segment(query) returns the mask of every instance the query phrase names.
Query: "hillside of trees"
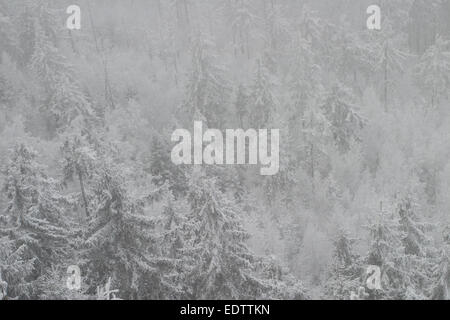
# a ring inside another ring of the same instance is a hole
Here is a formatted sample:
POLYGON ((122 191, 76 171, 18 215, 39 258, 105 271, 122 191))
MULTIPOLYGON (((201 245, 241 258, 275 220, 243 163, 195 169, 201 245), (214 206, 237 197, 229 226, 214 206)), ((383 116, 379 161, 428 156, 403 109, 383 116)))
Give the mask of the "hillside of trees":
POLYGON ((119 299, 348 299, 357 292, 359 299, 450 299, 450 0, 380 0, 381 31, 366 29, 370 0, 80 0, 81 30, 66 29, 67 10, 72 1, 30 0, 0 0, 0 299, 109 299, 108 289, 119 299), (171 162, 171 133, 178 128, 192 129, 195 119, 212 128, 280 128, 280 171, 275 176, 261 176, 255 165, 177 166, 171 162), (367 266, 381 268, 381 289, 366 288, 367 266), (81 289, 72 291, 67 284, 69 266, 78 266, 81 272, 81 289))

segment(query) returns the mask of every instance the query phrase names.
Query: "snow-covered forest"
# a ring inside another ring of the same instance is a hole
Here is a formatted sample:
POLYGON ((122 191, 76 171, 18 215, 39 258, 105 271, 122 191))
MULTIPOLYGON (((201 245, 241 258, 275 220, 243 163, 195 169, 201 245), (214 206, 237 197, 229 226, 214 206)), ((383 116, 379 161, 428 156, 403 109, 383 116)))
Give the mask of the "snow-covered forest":
POLYGON ((69 30, 65 25, 71 0, 0 0, 0 299, 298 299, 450 299, 450 0, 80 0, 76 3, 81 9, 81 30, 69 30), (277 175, 263 176, 251 165, 177 166, 171 162, 172 132, 179 127, 191 129, 196 119, 213 128, 280 128, 280 169, 277 175), (376 3, 381 9, 381 30, 367 29, 368 7, 376 3), (381 288, 367 288, 368 266, 380 267, 381 288), (80 288, 71 287, 72 268, 79 268, 80 288))

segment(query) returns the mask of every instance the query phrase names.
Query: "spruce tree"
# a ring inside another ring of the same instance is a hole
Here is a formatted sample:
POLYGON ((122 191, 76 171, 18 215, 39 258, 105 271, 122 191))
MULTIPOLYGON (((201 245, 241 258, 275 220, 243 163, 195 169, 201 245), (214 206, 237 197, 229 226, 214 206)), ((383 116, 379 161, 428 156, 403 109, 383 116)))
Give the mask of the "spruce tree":
POLYGON ((350 90, 337 84, 327 94, 325 100, 322 106, 323 113, 329 124, 329 128, 339 151, 343 153, 348 152, 353 141, 359 141, 359 132, 363 127, 364 121, 356 107, 355 103, 355 99, 350 90))
POLYGON ((81 137, 76 136, 69 138, 65 141, 61 151, 63 158, 62 164, 63 174, 63 183, 66 185, 75 179, 78 181, 80 188, 82 205, 84 208, 86 217, 90 217, 89 210, 90 210, 89 205, 85 179, 91 179, 97 158, 96 153, 82 135, 81 137))
POLYGON ((36 75, 42 87, 43 95, 41 103, 41 109, 48 115, 48 123, 47 123, 49 134, 53 134, 55 130, 64 129, 76 118, 80 116, 87 118, 92 118, 93 112, 90 103, 85 95, 80 88, 75 78, 72 66, 68 63, 66 58, 62 55, 57 46, 56 41, 51 31, 48 31, 43 22, 35 24, 35 36, 33 53, 30 59, 30 67, 36 75))
POLYGON ((60 186, 56 181, 45 174, 44 169, 37 161, 37 153, 23 144, 19 144, 14 148, 5 171, 5 179, 3 190, 8 200, 6 211, 8 223, 6 229, 1 230, 3 234, 7 234, 13 243, 11 250, 21 255, 24 262, 33 260, 33 268, 31 276, 31 280, 39 278, 43 274, 53 265, 59 264, 70 254, 69 243, 71 235, 68 229, 70 222, 66 213, 71 204, 68 199, 60 193, 60 186))
POLYGON ((425 53, 422 56, 415 69, 416 77, 416 81, 420 88, 429 99, 430 101, 430 105, 432 109, 438 106, 442 98, 448 98, 450 83, 450 41, 445 40, 441 37, 438 37, 435 44, 429 47, 425 53))
POLYGON ((92 179, 91 188, 94 192, 92 217, 87 231, 81 256, 85 262, 83 267, 89 275, 88 282, 88 292, 92 293, 99 284, 104 283, 111 277, 113 285, 119 290, 121 299, 166 299, 177 298, 178 288, 171 279, 172 275, 173 261, 160 255, 160 244, 158 234, 154 232, 156 220, 144 214, 145 199, 136 199, 127 192, 128 185, 124 175, 124 167, 114 163, 105 155, 98 164, 92 179))
POLYGON ((150 166, 149 170, 152 175, 152 183, 159 187, 161 187, 167 184, 175 197, 185 196, 187 184, 187 179, 185 176, 185 172, 182 166, 177 166, 172 163, 170 156, 170 146, 168 142, 159 135, 155 135, 152 140, 151 148, 151 152, 149 164, 150 166))
POLYGON ((435 267, 433 276, 435 280, 434 285, 431 292, 431 298, 434 300, 450 300, 450 225, 447 225, 443 231, 443 240, 442 247, 438 253, 437 263, 435 267))
POLYGON ((432 245, 432 241, 427 234, 434 229, 433 225, 424 222, 416 212, 418 209, 410 198, 405 198, 399 205, 397 209, 400 219, 399 221, 402 234, 402 239, 405 255, 404 259, 407 261, 405 264, 408 274, 408 278, 407 299, 426 299, 429 295, 428 291, 433 282, 432 276, 433 264, 433 259, 436 253, 432 245))
POLYGON ((305 298, 303 290, 299 284, 292 280, 277 264, 255 256, 248 248, 246 243, 250 236, 244 229, 240 215, 242 208, 227 194, 222 192, 218 189, 216 179, 199 171, 193 173, 190 183, 188 199, 191 209, 187 221, 188 232, 187 237, 186 255, 188 270, 186 277, 189 299, 249 299, 257 297, 264 298, 278 298, 285 294, 291 298, 305 298))
POLYGON ((404 253, 404 249, 402 245, 401 236, 399 229, 399 220, 395 215, 384 212, 380 212, 369 227, 371 241, 369 251, 365 260, 368 265, 379 266, 382 275, 381 282, 381 290, 369 290, 370 299, 402 299, 406 291, 405 280, 405 274, 404 265, 401 264, 404 253))
POLYGON ((30 276, 32 275, 34 266, 34 259, 27 258, 25 245, 17 246, 16 242, 8 237, 2 235, 8 233, 2 230, 8 227, 0 225, 0 233, 3 237, 0 237, 0 300, 14 299, 14 298, 19 297, 23 298, 32 296, 32 288, 30 276))
POLYGON ((258 59, 252 85, 250 89, 249 106, 249 122, 247 123, 247 127, 252 128, 263 128, 267 126, 271 120, 273 115, 277 108, 277 101, 273 91, 274 89, 274 84, 271 78, 271 76, 264 62, 260 59, 258 59))
POLYGON ((227 107, 231 93, 231 89, 226 76, 224 69, 218 62, 213 52, 213 43, 205 34, 199 34, 195 36, 191 50, 192 56, 192 69, 189 75, 186 96, 185 100, 182 105, 180 119, 185 120, 199 120, 194 118, 200 115, 206 119, 208 126, 215 128, 223 128, 225 119, 227 118, 227 107))
POLYGON ((351 298, 352 292, 356 292, 362 283, 362 277, 364 270, 361 257, 354 252, 355 239, 350 238, 345 232, 341 231, 336 238, 334 242, 334 247, 333 264, 330 272, 330 276, 327 282, 325 290, 325 295, 327 298, 341 300, 348 300, 351 298))

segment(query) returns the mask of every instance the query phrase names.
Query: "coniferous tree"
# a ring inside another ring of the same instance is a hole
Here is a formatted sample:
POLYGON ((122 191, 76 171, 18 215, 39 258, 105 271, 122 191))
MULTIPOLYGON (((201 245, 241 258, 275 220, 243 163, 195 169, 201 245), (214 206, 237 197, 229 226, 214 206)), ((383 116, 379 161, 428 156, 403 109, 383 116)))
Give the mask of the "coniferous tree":
POLYGON ((159 187, 161 187, 167 184, 176 198, 186 194, 187 180, 185 176, 185 172, 182 167, 173 164, 170 158, 170 149, 167 142, 157 135, 153 137, 152 142, 150 160, 150 172, 152 175, 152 183, 159 187))
POLYGON ((203 116, 206 120, 209 127, 222 128, 227 117, 227 107, 231 93, 231 89, 225 76, 225 72, 222 66, 218 64, 217 60, 214 56, 212 42, 204 37, 206 35, 197 35, 194 40, 191 50, 192 56, 192 69, 189 76, 187 88, 187 96, 182 106, 181 115, 181 119, 191 119, 199 115, 203 116))
POLYGON ((273 113, 276 112, 277 105, 277 101, 273 91, 273 87, 274 85, 266 65, 261 59, 258 59, 255 73, 253 83, 250 90, 249 105, 249 123, 246 125, 251 128, 264 128, 270 121, 273 113))
MULTIPOLYGON (((34 259, 30 259, 26 258, 26 246, 22 245, 18 247, 16 243, 7 236, 5 236, 0 238, 0 300, 12 299, 18 297, 30 297, 32 293, 32 286, 29 280, 34 268, 34 259)), ((0 225, 0 233, 3 234, 3 232, 0 225)))
POLYGON ((404 255, 404 251, 399 230, 399 225, 398 218, 385 212, 380 212, 373 223, 369 226, 369 230, 371 238, 370 248, 365 262, 369 265, 378 266, 382 273, 381 284, 382 290, 373 290, 369 291, 371 299, 401 299, 406 290, 405 283, 405 273, 403 267, 400 263, 401 259, 404 255))
POLYGON ((86 189, 86 184, 85 180, 91 178, 92 176, 96 160, 97 160, 95 151, 88 144, 83 137, 76 136, 65 141, 61 150, 63 157, 63 183, 67 185, 67 183, 77 179, 80 187, 82 204, 85 211, 86 217, 90 217, 89 208, 88 197, 86 189))
POLYGON ((363 128, 364 122, 362 118, 358 112, 354 102, 355 99, 349 90, 341 86, 337 85, 332 88, 326 96, 325 101, 322 107, 324 114, 329 123, 331 133, 338 148, 342 153, 349 151, 351 143, 359 140, 359 131, 363 128))
POLYGON ((281 268, 255 256, 247 247, 246 243, 250 235, 243 228, 242 221, 239 215, 242 209, 226 194, 218 190, 215 178, 206 176, 201 172, 194 172, 189 189, 188 199, 192 210, 186 220, 190 229, 188 233, 188 247, 187 263, 189 270, 187 277, 190 299, 246 299, 254 297, 276 298, 283 294, 290 295, 290 298, 305 298, 304 292, 300 288, 299 284, 290 281, 281 268), (282 290, 284 285, 286 290, 282 290))
POLYGON ((407 299, 424 299, 429 295, 428 291, 433 282, 432 276, 433 264, 433 259, 436 254, 435 250, 431 246, 432 242, 427 233, 433 230, 433 225, 422 222, 419 216, 416 212, 417 208, 415 208, 412 199, 407 198, 400 203, 397 210, 400 218, 400 230, 403 236, 402 241, 405 252, 405 258, 408 262, 406 264, 409 280, 409 287, 407 291, 407 299))
POLYGON ((254 26, 256 18, 252 13, 249 5, 248 0, 235 0, 232 4, 232 20, 231 24, 233 36, 233 41, 235 49, 235 55, 239 52, 242 54, 246 54, 247 58, 250 58, 251 52, 251 48, 250 44, 251 38, 251 28, 254 26))
POLYGON ((435 282, 431 292, 432 294, 431 298, 435 300, 450 300, 450 226, 445 226, 443 234, 443 245, 438 255, 438 259, 437 264, 434 271, 434 276, 435 282))
POLYGON ((70 206, 69 200, 60 193, 59 185, 45 174, 42 167, 37 161, 37 153, 22 144, 16 146, 13 151, 8 165, 5 172, 5 180, 3 188, 8 200, 6 211, 8 221, 7 228, 1 231, 9 235, 10 239, 14 243, 12 250, 24 255, 20 257, 26 261, 32 259, 33 263, 32 280, 40 277, 51 266, 61 263, 70 253, 68 243, 71 237, 69 230, 68 232, 69 221, 65 213, 70 206))
POLYGON ((427 51, 424 53, 416 67, 416 80, 423 92, 429 97, 431 108, 438 106, 442 98, 448 98, 450 83, 450 41, 446 41, 442 38, 438 37, 435 44, 429 47, 427 51))
POLYGON ((333 264, 330 273, 330 277, 327 281, 325 290, 325 294, 328 298, 342 300, 348 300, 351 298, 352 292, 356 292, 361 285, 362 281, 362 276, 364 271, 362 262, 360 257, 355 253, 353 248, 355 243, 355 239, 351 239, 345 232, 340 232, 335 241, 334 242, 334 249, 333 264))
POLYGON ((82 255, 86 262, 85 266, 90 276, 88 280, 89 292, 97 287, 99 283, 105 283, 108 277, 112 278, 113 285, 118 288, 121 298, 128 299, 165 299, 176 298, 179 290, 176 284, 171 281, 172 275, 170 271, 173 266, 173 261, 169 258, 161 257, 159 251, 160 241, 154 230, 156 223, 154 219, 144 214, 145 201, 141 199, 134 199, 127 193, 127 184, 122 172, 123 168, 111 162, 111 159, 103 158, 96 169, 92 179, 92 190, 94 190, 92 218, 86 234, 86 238, 82 255))
POLYGON ((7 9, 6 4, 0 3, 0 65, 3 59, 3 54, 7 54, 10 56, 14 56, 17 51, 17 36, 15 31, 14 24, 11 18, 11 11, 7 9))
POLYGON ((381 33, 371 40, 375 43, 375 50, 376 55, 374 67, 380 73, 382 85, 382 94, 385 112, 387 112, 390 101, 390 96, 396 84, 393 80, 394 76, 398 76, 404 73, 405 67, 405 63, 409 55, 398 44, 402 40, 395 36, 391 20, 385 20, 381 33))
POLYGON ((35 28, 34 48, 33 53, 30 59, 30 67, 36 74, 42 85, 44 97, 41 103, 41 109, 49 115, 47 124, 49 133, 53 134, 55 130, 60 129, 68 125, 78 116, 89 118, 93 116, 93 112, 90 103, 83 92, 80 89, 74 76, 72 68, 57 47, 56 42, 52 37, 56 37, 40 23, 36 23, 35 28))

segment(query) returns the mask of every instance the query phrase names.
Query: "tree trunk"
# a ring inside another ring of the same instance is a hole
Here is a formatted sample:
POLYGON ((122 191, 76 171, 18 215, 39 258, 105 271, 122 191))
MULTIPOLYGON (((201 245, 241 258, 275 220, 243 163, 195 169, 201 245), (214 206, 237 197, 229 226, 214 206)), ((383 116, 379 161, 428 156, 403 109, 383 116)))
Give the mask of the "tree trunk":
POLYGON ((388 43, 387 40, 385 45, 384 60, 384 104, 385 112, 388 112, 388 43))
POLYGON ((311 143, 310 147, 311 167, 312 186, 312 190, 313 196, 315 193, 315 172, 314 155, 314 145, 315 144, 311 143))
POLYGON ((87 200, 84 185, 83 176, 81 172, 78 173, 79 180, 82 196, 82 197, 84 204, 86 217, 88 218, 90 217, 87 200))
POLYGON ((72 32, 71 30, 68 30, 69 36, 70 41, 72 49, 75 54, 78 54, 79 53, 75 43, 75 41, 73 37, 72 32))

